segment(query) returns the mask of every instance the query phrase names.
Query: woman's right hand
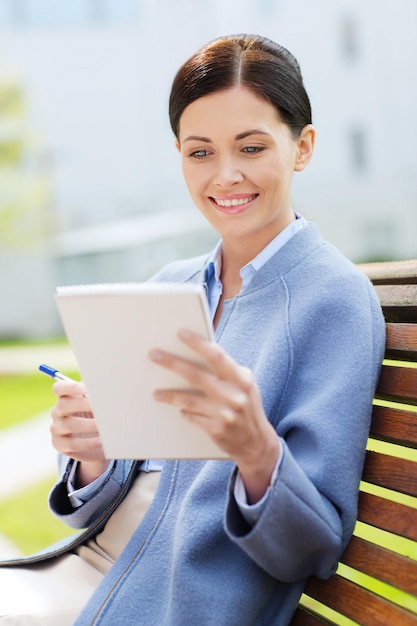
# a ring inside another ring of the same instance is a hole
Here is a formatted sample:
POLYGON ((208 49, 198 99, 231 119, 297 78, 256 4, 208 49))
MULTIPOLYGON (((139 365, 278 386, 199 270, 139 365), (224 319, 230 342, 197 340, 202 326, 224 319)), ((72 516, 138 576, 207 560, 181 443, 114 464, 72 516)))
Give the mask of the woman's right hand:
POLYGON ((78 461, 76 488, 80 488, 90 483, 101 475, 107 467, 109 462, 105 457, 97 427, 91 408, 84 384, 80 382, 66 381, 57 381, 52 388, 58 399, 51 412, 52 423, 50 428, 53 446, 59 452, 78 461))

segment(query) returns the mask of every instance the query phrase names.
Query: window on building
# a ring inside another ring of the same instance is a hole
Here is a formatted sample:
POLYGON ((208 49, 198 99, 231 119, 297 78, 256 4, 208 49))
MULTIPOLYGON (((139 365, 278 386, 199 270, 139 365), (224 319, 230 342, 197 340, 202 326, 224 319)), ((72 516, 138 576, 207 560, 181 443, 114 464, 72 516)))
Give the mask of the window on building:
POLYGON ((360 128, 354 128, 350 131, 349 138, 349 147, 351 168, 352 168, 354 172, 359 173, 365 171, 368 167, 368 160, 367 139, 365 131, 360 128))
POLYGON ((346 16, 341 23, 341 41, 343 58, 349 61, 356 60, 360 54, 359 37, 357 20, 350 16, 346 16))

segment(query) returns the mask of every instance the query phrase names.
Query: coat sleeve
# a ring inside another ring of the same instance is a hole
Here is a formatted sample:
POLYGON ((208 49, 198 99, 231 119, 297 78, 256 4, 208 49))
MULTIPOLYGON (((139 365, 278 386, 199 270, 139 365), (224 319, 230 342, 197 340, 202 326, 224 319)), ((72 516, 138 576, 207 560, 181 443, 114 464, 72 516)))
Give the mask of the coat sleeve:
POLYGON ((61 478, 53 488, 49 497, 49 505, 52 512, 67 525, 73 528, 85 528, 93 523, 105 512, 108 507, 115 499, 121 491, 128 477, 133 464, 133 461, 116 461, 106 480, 99 490, 88 500, 80 506, 75 508, 72 505, 68 496, 67 487, 67 479, 72 466, 73 460, 61 455, 58 460, 58 463, 61 474, 61 478))
POLYGON ((288 382, 275 415, 269 417, 276 427, 283 446, 283 455, 277 480, 270 491, 268 501, 256 523, 250 527, 242 516, 233 497, 234 475, 231 480, 225 519, 225 528, 228 536, 268 573, 285 582, 292 582, 314 575, 325 578, 334 572, 341 554, 352 534, 357 514, 357 497, 369 429, 372 403, 385 347, 385 324, 377 297, 369 281, 345 276, 347 298, 334 297, 334 285, 327 285, 318 304, 313 294, 309 303, 307 294, 314 290, 305 290, 303 306, 297 307, 297 316, 289 310, 292 358, 289 362, 288 382))

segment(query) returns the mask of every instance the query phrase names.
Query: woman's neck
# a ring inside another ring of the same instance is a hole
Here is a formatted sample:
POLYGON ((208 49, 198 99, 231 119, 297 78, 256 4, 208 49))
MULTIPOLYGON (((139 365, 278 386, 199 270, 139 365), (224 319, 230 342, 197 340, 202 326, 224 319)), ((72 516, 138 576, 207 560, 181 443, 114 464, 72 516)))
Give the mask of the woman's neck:
POLYGON ((235 247, 226 242, 223 241, 222 250, 222 257, 220 277, 223 288, 223 294, 224 298, 228 299, 235 296, 241 290, 242 280, 240 274, 241 269, 254 258, 248 250, 243 250, 241 245, 235 247))
POLYGON ((222 245, 222 256, 220 278, 222 285, 222 291, 214 319, 214 328, 216 328, 221 316, 223 308, 223 301, 234 298, 241 291, 242 285, 242 279, 240 273, 241 269, 257 256, 261 250, 254 249, 252 245, 249 249, 243 246, 241 241, 236 242, 237 246, 232 242, 223 240, 222 245))

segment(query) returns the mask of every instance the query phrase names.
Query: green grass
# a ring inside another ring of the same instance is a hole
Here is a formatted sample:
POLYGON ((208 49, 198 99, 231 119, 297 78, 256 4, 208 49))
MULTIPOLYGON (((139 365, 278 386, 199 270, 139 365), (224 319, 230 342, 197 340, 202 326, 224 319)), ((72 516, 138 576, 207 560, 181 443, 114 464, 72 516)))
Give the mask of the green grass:
POLYGON ((12 347, 21 347, 51 345, 67 345, 67 341, 65 337, 59 336, 43 339, 39 339, 35 338, 31 339, 17 339, 0 337, 0 348, 5 347, 9 348, 12 347))
MULTIPOLYGON (((52 475, 49 479, 31 486, 0 502, 0 532, 6 536, 23 554, 28 554, 39 550, 74 532, 60 521, 49 511, 47 500, 50 489, 57 477, 52 475)), ((41 373, 37 372, 32 374, 12 375, 0 375, 0 430, 10 427, 30 419, 35 415, 41 412, 50 410, 57 399, 52 391, 53 381, 41 373)), ((0 348, 7 345, 7 347, 27 345, 33 345, 37 342, 0 342, 0 348)), ((65 372, 68 375, 78 379, 77 372, 65 372)), ((55 344, 57 340, 50 341, 55 344)))
POLYGON ((0 502, 0 531, 18 548, 22 554, 30 554, 43 548, 74 532, 52 514, 47 505, 48 494, 57 477, 53 477, 31 486, 0 502))
POLYGON ((51 381, 40 374, 20 375, 4 375, 0 376, 0 428, 2 429, 21 422, 51 407, 54 403, 54 395, 51 390, 51 381))
MULTIPOLYGON (((49 409, 54 405, 56 398, 51 389, 53 382, 40 372, 39 373, 16 375, 0 375, 0 429, 2 429, 22 422, 41 412, 49 409)), ((77 378, 77 373, 65 372, 70 376, 77 378)))

